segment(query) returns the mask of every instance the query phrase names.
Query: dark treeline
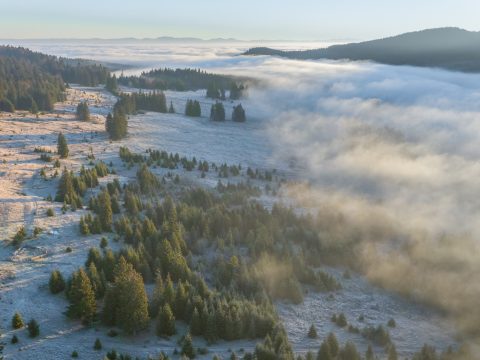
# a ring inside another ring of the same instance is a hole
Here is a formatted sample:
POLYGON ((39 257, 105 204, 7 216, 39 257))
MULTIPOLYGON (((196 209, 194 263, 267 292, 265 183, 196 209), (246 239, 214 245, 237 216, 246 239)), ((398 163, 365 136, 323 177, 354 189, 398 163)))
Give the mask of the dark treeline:
POLYGON ((81 60, 72 60, 43 54, 19 47, 0 46, 0 102, 1 110, 10 111, 17 109, 35 112, 39 110, 53 110, 53 103, 64 100, 65 83, 76 83, 88 86, 95 86, 105 82, 108 72, 105 67, 81 60))
POLYGON ((142 73, 141 76, 128 76, 130 77, 121 76, 117 81, 122 85, 138 88, 148 89, 171 90, 181 91, 207 89, 210 84, 215 83, 219 88, 228 89, 238 80, 231 76, 213 74, 197 69, 173 69, 165 68, 163 69, 157 69, 142 73))

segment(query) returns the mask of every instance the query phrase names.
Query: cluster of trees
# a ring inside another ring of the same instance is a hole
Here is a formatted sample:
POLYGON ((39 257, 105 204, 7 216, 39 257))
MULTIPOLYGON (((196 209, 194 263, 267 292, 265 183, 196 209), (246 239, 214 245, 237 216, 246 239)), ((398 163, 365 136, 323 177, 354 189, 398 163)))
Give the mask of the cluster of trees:
POLYGON ((91 62, 80 60, 71 60, 43 54, 19 47, 5 46, 0 46, 0 110, 7 111, 13 111, 17 109, 30 111, 34 113, 40 110, 51 111, 55 102, 64 100, 65 83, 76 83, 88 86, 95 86, 105 82, 108 72, 106 68, 91 62))
POLYGON ((246 116, 245 111, 240 103, 239 105, 235 106, 234 106, 232 114, 232 120, 236 122, 245 122, 246 120, 246 116))
POLYGON ((210 120, 215 121, 225 121, 225 109, 222 103, 221 102, 217 102, 217 103, 212 105, 210 115, 210 120))
POLYGON ((118 80, 119 83, 126 86, 144 89, 172 90, 181 91, 205 89, 212 83, 218 84, 219 88, 227 89, 234 84, 240 89, 244 85, 237 85, 235 77, 213 74, 197 69, 173 69, 165 68, 163 69, 157 69, 142 73, 140 77, 134 76, 127 77, 121 76, 118 80))
POLYGON ((119 140, 123 138, 127 135, 128 127, 128 119, 127 115, 135 113, 140 110, 152 111, 156 112, 167 113, 168 110, 165 96, 163 92, 155 92, 151 93, 143 93, 121 94, 120 98, 114 106, 113 113, 108 114, 106 121, 106 130, 112 140, 119 140))
POLYGON ((105 231, 111 231, 113 220, 113 214, 119 214, 120 212, 119 198, 122 192, 122 189, 118 180, 116 179, 112 182, 108 183, 106 188, 101 189, 99 194, 90 198, 89 203, 89 209, 95 213, 94 217, 90 213, 85 216, 82 216, 80 220, 80 233, 84 235, 95 234, 99 234, 105 231))
POLYGON ((230 89, 230 99, 233 100, 237 100, 244 97, 246 92, 247 88, 244 84, 237 84, 236 82, 232 82, 230 89))
POLYGON ((77 106, 76 111, 76 117, 78 120, 85 121, 89 121, 90 119, 90 113, 89 109, 88 104, 85 100, 84 102, 80 102, 77 106))
POLYGON ((209 98, 221 100, 226 100, 225 88, 223 87, 219 87, 216 82, 213 82, 208 85, 206 95, 209 98))
POLYGON ((82 206, 82 198, 88 188, 94 188, 99 185, 98 178, 106 176, 109 172, 108 168, 103 162, 99 162, 91 169, 87 169, 83 165, 78 176, 75 176, 72 171, 68 171, 65 167, 64 169, 58 185, 57 193, 55 199, 55 201, 70 205, 75 209, 82 206))
POLYGON ((200 103, 196 100, 187 100, 186 106, 185 109, 185 114, 186 116, 195 117, 200 117, 201 115, 201 108, 200 103))
POLYGON ((115 75, 111 76, 109 73, 106 79, 105 88, 110 92, 115 95, 118 94, 118 81, 115 75))

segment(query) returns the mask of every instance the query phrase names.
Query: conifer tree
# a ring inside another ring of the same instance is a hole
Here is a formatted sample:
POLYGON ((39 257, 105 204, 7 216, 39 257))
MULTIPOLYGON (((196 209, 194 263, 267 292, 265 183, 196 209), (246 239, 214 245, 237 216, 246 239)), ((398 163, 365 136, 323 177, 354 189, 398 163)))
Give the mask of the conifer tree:
POLYGON ((351 341, 347 341, 344 346, 344 347, 341 351, 340 355, 342 359, 355 360, 361 360, 361 357, 357 350, 355 345, 351 341))
POLYGON ((175 318, 169 304, 167 303, 161 307, 158 317, 156 329, 158 336, 164 336, 162 335, 169 336, 176 334, 175 322, 175 318))
POLYGON ((333 360, 334 358, 332 355, 330 347, 328 342, 327 341, 323 341, 318 352, 317 356, 317 360, 333 360))
POLYGON ((62 133, 59 133, 57 141, 57 151, 61 158, 67 158, 69 154, 69 151, 67 141, 65 137, 62 133))
POLYGON ((201 318, 198 310, 195 306, 190 323, 190 333, 195 336, 201 335, 202 333, 202 327, 201 318))
POLYGON ((101 225, 104 231, 110 231, 113 219, 113 214, 111 206, 111 199, 108 191, 105 190, 100 193, 98 197, 99 203, 99 209, 98 214, 101 225))
POLYGON ((318 337, 317 332, 315 326, 314 327, 313 323, 309 329, 308 333, 308 337, 314 339, 318 337))
POLYGON ((245 110, 243 108, 241 104, 234 106, 232 114, 232 120, 236 122, 245 122, 246 120, 245 110))
POLYGON ((217 104, 212 105, 211 109, 210 118, 213 121, 225 121, 225 109, 222 103, 220 102, 215 103, 217 104))
POLYGON ((27 326, 28 332, 30 337, 33 338, 37 337, 40 333, 40 328, 38 323, 35 319, 31 319, 27 324, 27 326))
POLYGON ((205 338, 209 343, 213 343, 217 340, 218 336, 215 314, 212 312, 208 314, 207 321, 205 336, 205 338))
POLYGON ((393 344, 394 343, 390 344, 388 351, 388 360, 397 360, 398 358, 398 357, 395 345, 393 344))
POLYGON ((68 297, 70 304, 68 311, 69 316, 81 319, 84 324, 90 324, 94 317, 96 310, 96 305, 95 296, 90 279, 83 268, 81 268, 73 274, 68 292, 68 297))
POLYGON ((195 358, 195 351, 193 346, 193 342, 190 334, 187 334, 184 339, 183 342, 181 354, 186 356, 191 359, 195 358))
POLYGON ((114 309, 108 309, 109 312, 115 314, 115 324, 121 328, 129 334, 135 334, 139 331, 144 329, 148 324, 149 319, 148 312, 148 300, 142 278, 140 274, 134 270, 132 265, 127 263, 123 257, 120 257, 119 261, 114 271, 114 281, 113 288, 108 291, 113 291, 113 295, 108 295, 115 298, 114 309))
POLYGON ((100 274, 99 274, 94 262, 92 262, 88 267, 88 276, 89 276, 96 299, 99 299, 103 297, 105 289, 105 285, 102 280, 100 274))
POLYGON ((372 348, 371 344, 369 344, 365 354, 365 360, 373 360, 375 359, 375 355, 372 348))
POLYGON ((328 345, 331 353, 333 357, 336 357, 338 355, 340 348, 338 341, 334 333, 330 332, 327 338, 328 345))
POLYGON ((15 329, 19 329, 23 327, 24 327, 24 322, 21 316, 17 311, 12 318, 12 328, 15 329))
POLYGON ((170 103, 169 110, 168 112, 172 114, 175 113, 175 109, 174 108, 172 100, 170 103))
POLYGON ((76 117, 77 119, 82 121, 86 121, 90 120, 90 113, 88 105, 86 101, 85 102, 81 102, 77 105, 76 112, 76 117))
POLYGON ((54 270, 51 274, 49 281, 49 285, 50 291, 53 294, 57 294, 61 292, 65 289, 65 282, 63 277, 59 270, 54 270))

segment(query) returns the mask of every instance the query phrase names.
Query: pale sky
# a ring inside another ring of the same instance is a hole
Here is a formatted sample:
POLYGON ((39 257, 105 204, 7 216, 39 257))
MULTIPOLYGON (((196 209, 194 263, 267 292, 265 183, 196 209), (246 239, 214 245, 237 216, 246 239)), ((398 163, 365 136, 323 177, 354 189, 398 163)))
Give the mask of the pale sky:
POLYGON ((206 38, 229 37, 248 40, 257 39, 312 40, 368 39, 398 34, 404 32, 436 27, 455 26, 476 31, 480 30, 480 0, 275 0, 168 0, 114 0, 0 0, 0 38, 6 39, 19 38, 89 38, 150 37, 169 36, 206 38))

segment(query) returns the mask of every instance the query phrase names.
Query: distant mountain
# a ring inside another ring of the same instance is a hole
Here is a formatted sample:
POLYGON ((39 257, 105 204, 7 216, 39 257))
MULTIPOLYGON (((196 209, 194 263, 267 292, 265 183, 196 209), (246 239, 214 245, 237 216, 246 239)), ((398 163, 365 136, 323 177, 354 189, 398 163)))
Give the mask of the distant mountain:
POLYGON ((368 60, 391 65, 407 65, 427 67, 434 67, 467 72, 480 72, 480 32, 472 32, 457 28, 438 28, 408 33, 400 35, 376 40, 340 45, 334 45, 327 48, 302 51, 282 51, 264 47, 252 48, 243 54, 248 55, 266 55, 277 56, 295 59, 327 59, 338 60, 342 59, 357 60, 368 60))

